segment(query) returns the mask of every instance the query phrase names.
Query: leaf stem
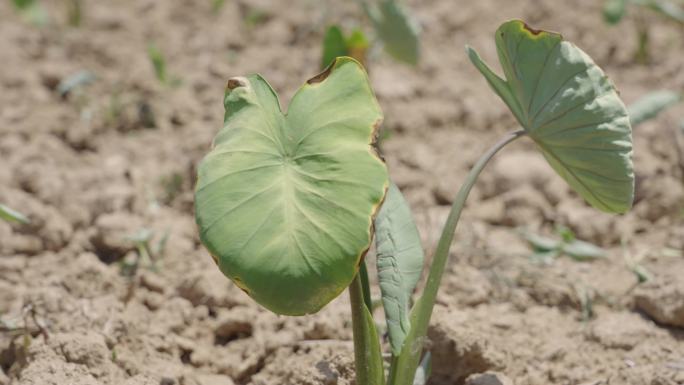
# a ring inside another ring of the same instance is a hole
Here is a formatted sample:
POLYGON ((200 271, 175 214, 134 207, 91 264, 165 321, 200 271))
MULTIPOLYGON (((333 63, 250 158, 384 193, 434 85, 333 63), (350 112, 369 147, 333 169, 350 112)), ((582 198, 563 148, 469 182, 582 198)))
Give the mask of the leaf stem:
POLYGON ((351 304, 353 337, 355 358, 356 380, 356 385, 384 385, 384 377, 380 347, 378 338, 373 319, 364 301, 363 286, 361 281, 360 274, 357 274, 349 287, 350 300, 351 304))
POLYGON ((365 259, 360 264, 359 274, 361 282, 364 302, 369 311, 372 315, 373 310, 369 279, 368 271, 365 259))
POLYGON ((497 152, 509 143, 526 134, 523 129, 509 133, 487 151, 472 168, 457 194, 445 224, 433 258, 428 278, 422 295, 413 308, 411 314, 411 329, 399 357, 391 363, 389 385, 412 385, 413 377, 419 364, 428 327, 434 306, 435 301, 442 277, 448 261, 449 251, 459 219, 467 198, 479 175, 485 166, 497 152))

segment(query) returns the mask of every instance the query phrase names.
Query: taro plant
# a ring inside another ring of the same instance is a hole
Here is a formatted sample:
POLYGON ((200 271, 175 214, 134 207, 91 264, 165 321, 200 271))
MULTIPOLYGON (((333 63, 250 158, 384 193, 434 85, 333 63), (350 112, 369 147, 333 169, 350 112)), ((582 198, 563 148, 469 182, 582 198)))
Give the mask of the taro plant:
POLYGON ((428 326, 458 220, 469 193, 486 164, 503 147, 522 136, 532 139, 554 170, 591 205, 608 213, 623 213, 632 206, 634 183, 631 128, 626 109, 610 81, 584 52, 555 33, 535 30, 517 19, 503 24, 496 32, 496 46, 505 78, 495 75, 472 48, 466 48, 471 61, 515 116, 522 129, 509 133, 482 155, 473 167, 456 196, 432 260, 423 290, 414 303, 412 294, 423 272, 423 250, 408 206, 373 146, 382 115, 361 64, 348 57, 337 58, 322 74, 315 76, 294 94, 286 113, 282 112, 276 93, 260 75, 229 79, 225 96, 225 125, 215 138, 211 149, 199 166, 195 198, 196 217, 201 239, 222 272, 257 302, 278 314, 297 315, 316 313, 345 289, 349 288, 357 380, 358 385, 399 385, 424 384, 430 372, 430 356, 425 344, 428 326), (377 273, 387 325, 389 354, 386 364, 372 313, 367 269, 363 258, 376 237, 377 273))
POLYGON ((644 63, 649 61, 650 57, 649 50, 650 34, 649 29, 650 23, 643 18, 642 10, 649 10, 654 12, 669 21, 684 25, 684 1, 680 0, 607 0, 604 2, 603 13, 604 19, 608 24, 615 25, 622 21, 628 13, 628 8, 633 7, 639 9, 634 18, 635 30, 637 37, 637 49, 635 53, 635 59, 640 62, 644 63))
MULTIPOLYGON (((384 48, 384 51, 397 61, 413 66, 417 65, 420 57, 420 35, 421 31, 419 25, 407 8, 401 4, 399 0, 358 0, 359 5, 373 27, 375 42, 384 48)), ((347 37, 339 25, 330 25, 326 31, 323 42, 322 68, 328 66, 335 57, 349 56, 366 65, 370 45, 365 35, 361 29, 354 29, 347 37)))

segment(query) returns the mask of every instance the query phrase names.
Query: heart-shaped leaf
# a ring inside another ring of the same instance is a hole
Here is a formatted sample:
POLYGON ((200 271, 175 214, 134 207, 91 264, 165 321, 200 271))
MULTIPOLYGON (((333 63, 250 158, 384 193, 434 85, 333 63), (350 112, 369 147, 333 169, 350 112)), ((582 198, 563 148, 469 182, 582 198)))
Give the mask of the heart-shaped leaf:
POLYGON ((603 211, 621 213, 626 211, 632 206, 634 187, 631 128, 626 109, 608 78, 587 54, 555 33, 532 29, 520 20, 513 20, 503 24, 496 32, 497 51, 506 80, 499 77, 484 63, 473 49, 467 48, 471 60, 510 109, 530 137, 535 141, 547 160, 560 176, 591 205, 603 211))
POLYGON ((375 221, 378 279, 388 327, 390 344, 394 354, 398 356, 410 327, 409 315, 411 295, 421 275, 424 259, 424 255, 418 231, 411 214, 410 208, 397 186, 391 183, 382 206, 375 221))
POLYGON ((278 314, 299 315, 315 312, 341 293, 351 282, 371 242, 372 218, 382 201, 389 182, 386 167, 372 146, 382 115, 363 68, 353 58, 337 58, 324 72, 308 81, 294 96, 286 114, 282 113, 275 92, 260 75, 230 79, 225 98, 225 125, 215 138, 213 148, 199 166, 195 198, 196 216, 202 242, 215 258, 221 271, 259 303, 278 314))

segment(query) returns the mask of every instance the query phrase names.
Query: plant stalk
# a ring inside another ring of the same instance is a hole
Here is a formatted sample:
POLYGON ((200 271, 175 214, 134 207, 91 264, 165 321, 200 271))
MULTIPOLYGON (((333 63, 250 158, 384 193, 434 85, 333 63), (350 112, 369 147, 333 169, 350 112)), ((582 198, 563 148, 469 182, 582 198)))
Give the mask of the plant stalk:
POLYGON ((349 287, 352 317, 352 324, 355 359, 356 379, 356 385, 384 385, 384 371, 379 342, 373 319, 370 312, 365 303, 363 289, 360 274, 357 274, 349 287))
POLYGON ((370 312, 372 313, 373 309, 372 301, 371 297, 370 288, 369 277, 367 267, 365 260, 361 262, 359 272, 359 277, 361 281, 364 302, 370 312))
POLYGON ((412 385, 414 375, 418 367, 435 301, 442 277, 448 261, 449 251, 459 219, 467 198, 478 177, 485 166, 497 152, 509 143, 526 134, 523 129, 509 133, 486 152, 472 168, 457 194, 445 224, 433 258, 428 278, 422 295, 416 303, 411 312, 411 329, 402 350, 401 354, 393 359, 388 383, 392 385, 412 385))

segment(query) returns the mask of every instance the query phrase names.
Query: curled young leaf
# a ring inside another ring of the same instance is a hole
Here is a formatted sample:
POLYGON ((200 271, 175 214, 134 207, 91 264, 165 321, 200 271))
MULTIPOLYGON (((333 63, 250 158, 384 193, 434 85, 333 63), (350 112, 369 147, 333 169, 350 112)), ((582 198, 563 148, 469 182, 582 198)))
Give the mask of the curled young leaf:
POLYGON ((496 92, 508 106, 520 124, 536 143, 551 166, 563 179, 591 205, 603 211, 619 213, 625 212, 631 207, 634 193, 631 128, 627 112, 612 83, 588 55, 557 33, 534 30, 518 19, 503 24, 496 32, 496 43, 498 55, 505 75, 505 81, 490 70, 473 49, 467 48, 471 60, 496 92))
POLYGON ((388 328, 390 344, 394 354, 398 355, 410 329, 409 315, 411 295, 421 275, 424 260, 424 256, 419 234, 408 205, 398 187, 391 183, 382 206, 375 221, 378 279, 388 328))
POLYGON ((679 103, 682 99, 682 95, 676 92, 667 90, 660 90, 646 94, 628 107, 629 115, 633 127, 645 121, 656 117, 659 113, 673 105, 679 103))
POLYGON ((418 24, 407 11, 405 8, 398 4, 396 0, 381 0, 376 7, 372 7, 364 2, 363 3, 366 13, 371 21, 377 35, 384 45, 386 52, 396 59, 411 65, 417 65, 420 55, 420 28, 418 24))
POLYGON ((276 94, 260 75, 230 79, 225 96, 225 126, 215 137, 213 148, 199 166, 195 198, 196 217, 202 242, 214 257, 221 271, 259 303, 274 312, 289 315, 313 314, 338 295, 350 284, 371 242, 372 218, 382 201, 389 182, 386 167, 372 146, 382 115, 363 68, 352 58, 337 58, 323 73, 309 80, 294 96, 286 114, 282 114, 276 94))

